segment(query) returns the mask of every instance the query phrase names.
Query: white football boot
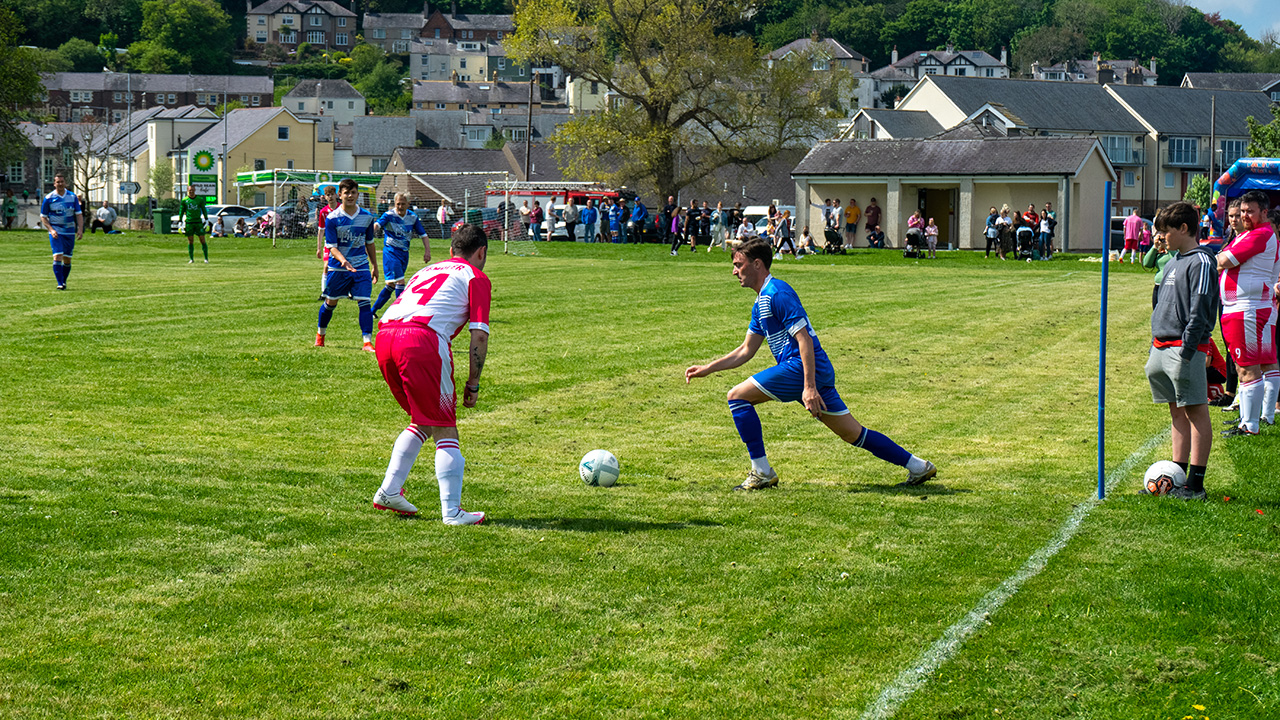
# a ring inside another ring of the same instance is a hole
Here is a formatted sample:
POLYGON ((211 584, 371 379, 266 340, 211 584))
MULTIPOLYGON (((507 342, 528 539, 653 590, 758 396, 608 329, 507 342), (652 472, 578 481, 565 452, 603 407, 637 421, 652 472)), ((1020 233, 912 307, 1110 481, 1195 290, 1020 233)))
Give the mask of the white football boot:
POLYGON ((482 524, 486 518, 485 512, 472 513, 459 508, 453 514, 443 518, 443 524, 454 526, 475 525, 482 524))
POLYGON ((404 491, 402 489, 400 494, 393 496, 387 496, 380 487, 373 499, 373 504, 376 509, 385 510, 390 510, 403 515, 413 515, 417 513, 418 509, 403 497, 404 491))

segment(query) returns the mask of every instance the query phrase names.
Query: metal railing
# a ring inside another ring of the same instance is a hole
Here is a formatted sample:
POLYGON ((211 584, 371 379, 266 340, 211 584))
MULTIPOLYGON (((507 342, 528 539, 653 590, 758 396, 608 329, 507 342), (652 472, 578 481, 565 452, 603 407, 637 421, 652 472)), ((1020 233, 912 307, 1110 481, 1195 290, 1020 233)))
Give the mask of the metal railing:
POLYGON ((1127 166, 1134 165, 1138 166, 1147 164, 1147 154, 1146 150, 1140 149, 1120 149, 1108 148, 1107 153, 1109 159, 1113 165, 1123 165, 1127 166))
POLYGON ((1162 154, 1163 164, 1168 167, 1207 168, 1208 162, 1208 154, 1199 152, 1197 148, 1192 150, 1165 150, 1162 154))

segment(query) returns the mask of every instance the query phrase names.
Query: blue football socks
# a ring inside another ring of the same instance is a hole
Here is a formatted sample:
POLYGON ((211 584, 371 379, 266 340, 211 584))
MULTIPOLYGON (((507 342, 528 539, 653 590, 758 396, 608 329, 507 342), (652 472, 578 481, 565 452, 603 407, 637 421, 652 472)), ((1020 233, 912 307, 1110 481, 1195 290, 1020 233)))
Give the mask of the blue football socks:
POLYGON ((320 331, 325 330, 331 319, 334 311, 334 307, 322 302, 320 306, 318 321, 318 327, 320 331))
POLYGON ((856 446, 867 450, 880 459, 905 468, 913 456, 886 436, 874 430, 864 427, 862 432, 857 441, 852 444, 856 446))
POLYGON ((752 459, 761 458, 766 455, 763 439, 762 428, 758 415, 754 407, 750 402, 743 400, 730 400, 729 405, 733 419, 739 433, 740 437, 747 447, 749 455, 752 459))
MULTIPOLYGON (((393 291, 393 286, 384 286, 376 300, 372 308, 372 313, 377 314, 380 309, 391 299, 393 291)), ((398 286, 397 285, 396 297, 399 297, 398 286)))
POLYGON ((357 300, 359 311, 359 324, 363 335, 367 336, 372 333, 373 323, 373 314, 368 300, 357 300))

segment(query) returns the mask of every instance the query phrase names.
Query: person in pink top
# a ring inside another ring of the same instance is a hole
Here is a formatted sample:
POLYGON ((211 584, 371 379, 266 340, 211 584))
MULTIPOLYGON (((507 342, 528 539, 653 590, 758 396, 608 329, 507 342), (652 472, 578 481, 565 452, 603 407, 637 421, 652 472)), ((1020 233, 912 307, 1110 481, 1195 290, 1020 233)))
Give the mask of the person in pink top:
POLYGON ((1216 256, 1223 311, 1221 325, 1230 356, 1238 367, 1239 385, 1240 417, 1237 425, 1223 433, 1227 437, 1258 434, 1261 422, 1274 425, 1275 407, 1280 390, 1280 373, 1275 344, 1273 293, 1277 278, 1277 239, 1267 219, 1269 200, 1265 193, 1256 190, 1246 193, 1241 199, 1240 220, 1245 231, 1216 256))
POLYGON ((1132 251, 1131 259, 1131 263, 1136 263, 1137 261, 1139 242, 1142 236, 1142 232, 1144 224, 1141 217, 1138 214, 1136 208, 1124 219, 1124 248, 1120 255, 1120 261, 1123 262, 1126 253, 1132 251))

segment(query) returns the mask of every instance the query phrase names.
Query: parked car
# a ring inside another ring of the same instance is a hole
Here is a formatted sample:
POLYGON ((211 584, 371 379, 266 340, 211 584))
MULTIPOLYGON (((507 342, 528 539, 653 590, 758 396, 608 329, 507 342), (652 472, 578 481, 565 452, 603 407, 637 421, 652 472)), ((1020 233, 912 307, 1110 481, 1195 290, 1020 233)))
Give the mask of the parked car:
MULTIPOLYGON (((205 226, 206 234, 211 233, 215 218, 221 216, 229 234, 239 219, 244 218, 248 223, 248 218, 254 214, 251 209, 238 205, 226 205, 217 204, 205 206, 210 221, 205 226)), ((171 216, 172 227, 176 230, 181 230, 182 219, 180 214, 171 216)))
MULTIPOLYGON (((1124 249, 1124 222, 1128 216, 1112 216, 1110 220, 1110 249, 1118 251, 1124 249)), ((1144 225, 1150 229, 1153 237, 1155 233, 1152 222, 1145 218, 1141 218, 1144 225)), ((1192 230, 1198 230, 1198 226, 1192 230)))

